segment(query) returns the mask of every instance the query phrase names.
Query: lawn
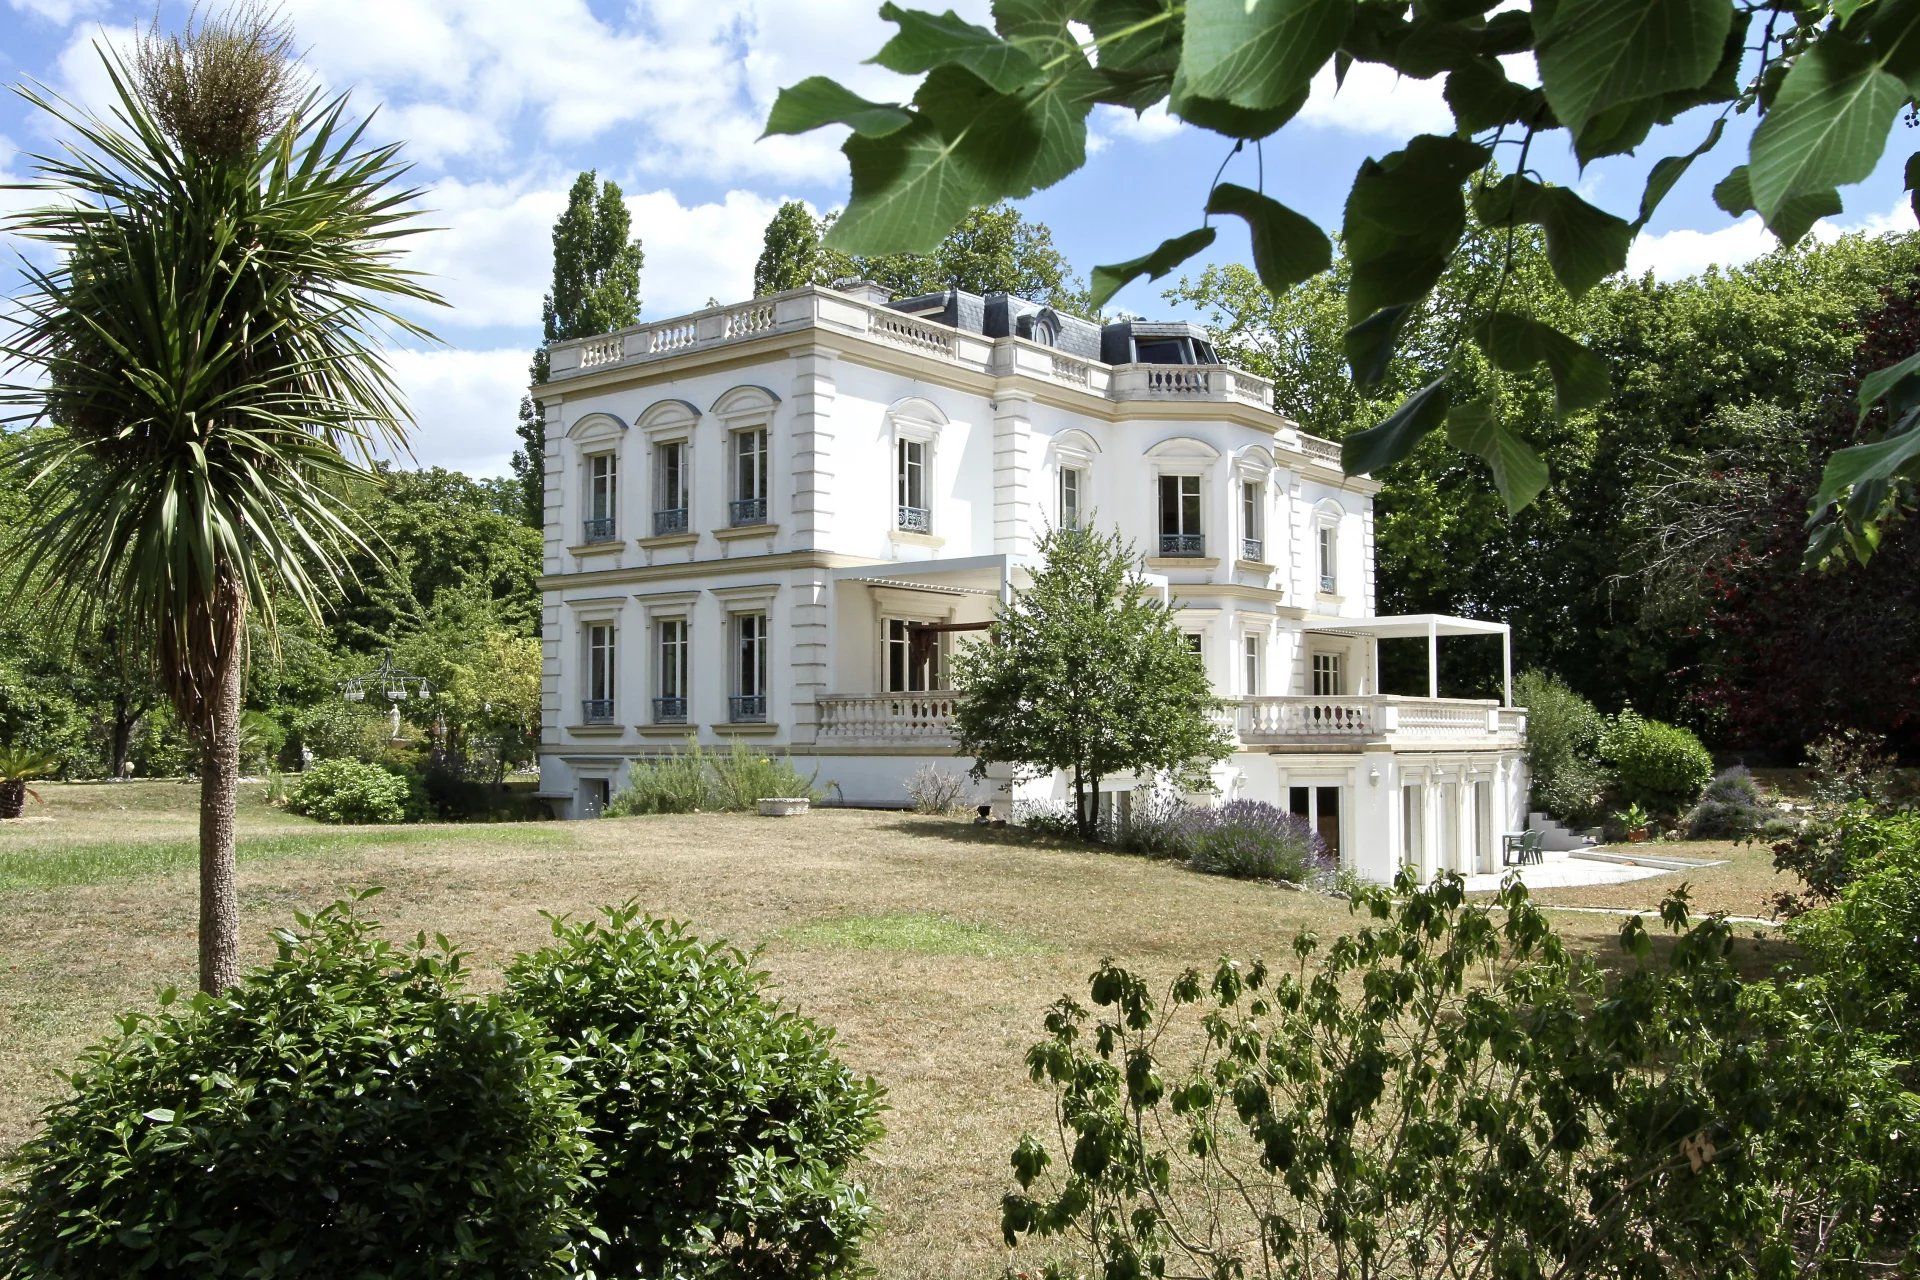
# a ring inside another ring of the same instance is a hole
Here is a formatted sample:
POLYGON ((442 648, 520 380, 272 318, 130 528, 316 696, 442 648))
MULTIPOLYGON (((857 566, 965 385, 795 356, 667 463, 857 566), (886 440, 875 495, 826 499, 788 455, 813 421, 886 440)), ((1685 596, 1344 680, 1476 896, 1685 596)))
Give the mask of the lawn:
MULTIPOLYGON (((1199 876, 1177 866, 1025 840, 1020 834, 901 814, 829 810, 786 821, 717 814, 564 824, 328 829, 271 809, 252 791, 243 801, 240 881, 246 951, 266 954, 268 930, 359 885, 385 886, 373 905, 395 936, 440 930, 472 950, 478 982, 492 983, 508 956, 544 940, 542 910, 576 912, 629 898, 744 945, 759 945, 784 997, 840 1030, 845 1058, 889 1089, 889 1131, 864 1173, 882 1212, 872 1259, 883 1277, 980 1277, 1004 1267, 996 1204, 1010 1184, 1007 1157, 1021 1131, 1047 1119, 1048 1096, 1027 1082, 1020 1060, 1048 1004, 1065 991, 1084 996, 1086 975, 1108 955, 1163 978, 1226 954, 1279 956, 1303 928, 1330 935, 1348 926, 1345 903, 1277 888, 1199 876)), ((78 1050, 110 1029, 116 1011, 149 1004, 158 988, 194 980, 193 789, 169 782, 45 787, 31 820, 0 829, 0 1126, 0 1149, 19 1144, 78 1050)), ((1710 907, 1749 900, 1749 877, 1710 870, 1689 877, 1710 907)), ((1563 914, 1565 933, 1584 947, 1609 947, 1619 923, 1608 915, 1563 914)), ((1634 905, 1654 906, 1675 875, 1623 887, 1634 905)), ((1754 940, 1752 962, 1763 967, 1783 944, 1754 940)))

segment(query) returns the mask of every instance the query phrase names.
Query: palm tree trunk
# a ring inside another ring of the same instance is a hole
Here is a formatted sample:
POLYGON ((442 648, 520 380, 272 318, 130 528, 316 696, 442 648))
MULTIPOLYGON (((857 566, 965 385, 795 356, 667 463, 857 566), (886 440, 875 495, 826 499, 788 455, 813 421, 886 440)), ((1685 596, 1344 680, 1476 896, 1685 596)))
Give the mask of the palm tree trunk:
POLYGON ((239 979, 237 893, 235 863, 237 790, 240 767, 240 716, 243 688, 244 602, 237 585, 224 579, 215 608, 214 639, 217 649, 208 665, 209 685, 205 693, 198 736, 201 754, 200 874, 200 983, 202 990, 214 994, 237 985, 239 979))

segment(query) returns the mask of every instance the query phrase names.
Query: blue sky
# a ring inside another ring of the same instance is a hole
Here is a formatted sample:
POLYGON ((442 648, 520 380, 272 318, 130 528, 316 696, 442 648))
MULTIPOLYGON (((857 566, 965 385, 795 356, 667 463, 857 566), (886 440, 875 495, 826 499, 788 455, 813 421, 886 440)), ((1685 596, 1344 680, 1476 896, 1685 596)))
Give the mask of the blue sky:
MULTIPOLYGON (((644 317, 658 318, 747 295, 764 223, 782 199, 798 198, 823 211, 845 200, 846 171, 832 134, 755 141, 778 87, 812 73, 832 74, 872 98, 904 97, 906 81, 862 63, 891 31, 868 0, 286 0, 309 64, 330 88, 351 90, 360 109, 381 106, 375 132, 406 140, 437 231, 416 252, 453 305, 426 317, 445 345, 394 353, 417 420, 417 458, 480 473, 503 472, 549 267, 549 230, 575 172, 592 167, 623 184, 647 252, 644 317)), ((1167 236, 1196 226, 1209 179, 1231 144, 1164 118, 1100 108, 1087 169, 1026 202, 1080 270, 1138 254, 1167 236)), ((1404 81, 1360 66, 1337 95, 1322 84, 1302 115, 1265 149, 1266 190, 1331 228, 1355 167, 1417 132, 1449 128, 1438 81, 1404 81)), ((100 101, 104 85, 93 41, 123 41, 154 12, 149 0, 0 0, 0 78, 42 81, 86 101, 100 101)), ((1636 248, 1631 267, 1669 277, 1757 256, 1772 244, 1753 216, 1736 222, 1712 206, 1710 187, 1744 155, 1748 122, 1738 121, 1716 153, 1676 188, 1636 248)), ((1634 155, 1577 172, 1568 156, 1533 152, 1547 175, 1631 218, 1646 171, 1657 158, 1694 147, 1707 121, 1683 117, 1634 155)), ((1846 213, 1817 231, 1911 229, 1899 174, 1909 148, 1896 136, 1878 173, 1844 194, 1846 213)), ((46 125, 12 97, 0 103, 0 182, 28 176, 25 152, 50 145, 46 125)), ((1134 284, 1114 304, 1142 314, 1165 314, 1160 285, 1134 284)), ((1244 257, 1245 234, 1228 218, 1210 258, 1244 257)), ((931 0, 981 22, 987 0, 931 0)), ((1245 152, 1228 172, 1251 186, 1254 158, 1245 152)), ((188 6, 166 0, 162 23, 183 21, 188 6)), ((0 208, 21 203, 20 194, 0 192, 0 208)), ((9 293, 18 278, 0 265, 9 293)))

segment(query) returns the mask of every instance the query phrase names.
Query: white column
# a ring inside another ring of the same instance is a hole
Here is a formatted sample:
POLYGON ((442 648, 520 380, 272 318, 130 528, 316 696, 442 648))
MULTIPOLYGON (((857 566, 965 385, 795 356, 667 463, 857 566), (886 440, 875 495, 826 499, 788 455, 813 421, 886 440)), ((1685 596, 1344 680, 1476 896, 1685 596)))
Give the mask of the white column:
POLYGON ((1032 480, 1035 473, 1031 419, 1032 397, 1024 392, 1003 391, 997 394, 994 403, 993 463, 994 467, 994 552, 1013 556, 1030 555, 1033 549, 1032 480))
POLYGON ((1437 624, 1431 620, 1427 624, 1429 679, 1429 697, 1436 700, 1439 696, 1437 673, 1437 624))
POLYGON ((1503 705, 1509 707, 1513 706, 1512 689, 1513 678, 1512 665, 1511 625, 1503 624, 1501 634, 1503 665, 1503 705))
POLYGON ((831 458, 833 436, 832 409, 836 394, 834 352, 816 348, 802 350, 794 354, 792 441, 793 547, 810 549, 829 542, 833 512, 831 458))

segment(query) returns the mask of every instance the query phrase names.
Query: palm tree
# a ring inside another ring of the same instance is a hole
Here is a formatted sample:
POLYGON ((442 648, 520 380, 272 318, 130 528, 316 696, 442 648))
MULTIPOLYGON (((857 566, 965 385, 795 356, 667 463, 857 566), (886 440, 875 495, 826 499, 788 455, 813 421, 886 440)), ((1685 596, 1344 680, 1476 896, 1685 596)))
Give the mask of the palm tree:
POLYGON ((316 613, 339 588, 347 555, 368 549, 346 494, 379 452, 405 448, 405 411, 378 349, 385 333, 431 337, 391 307, 440 301, 401 261, 415 190, 403 187, 397 146, 367 146, 343 99, 300 90, 289 30, 270 14, 244 6, 169 39, 151 31, 130 60, 101 49, 115 100, 104 118, 36 85, 15 90, 70 135, 61 154, 32 157, 48 205, 11 216, 6 228, 48 247, 51 265, 27 264, 14 327, 0 347, 16 380, 0 388, 17 421, 41 424, 12 460, 34 503, 29 525, 10 554, 14 570, 50 586, 52 609, 85 620, 113 610, 145 647, 201 754, 200 983, 211 992, 238 981, 234 830, 248 614, 271 631, 276 599, 316 613))

